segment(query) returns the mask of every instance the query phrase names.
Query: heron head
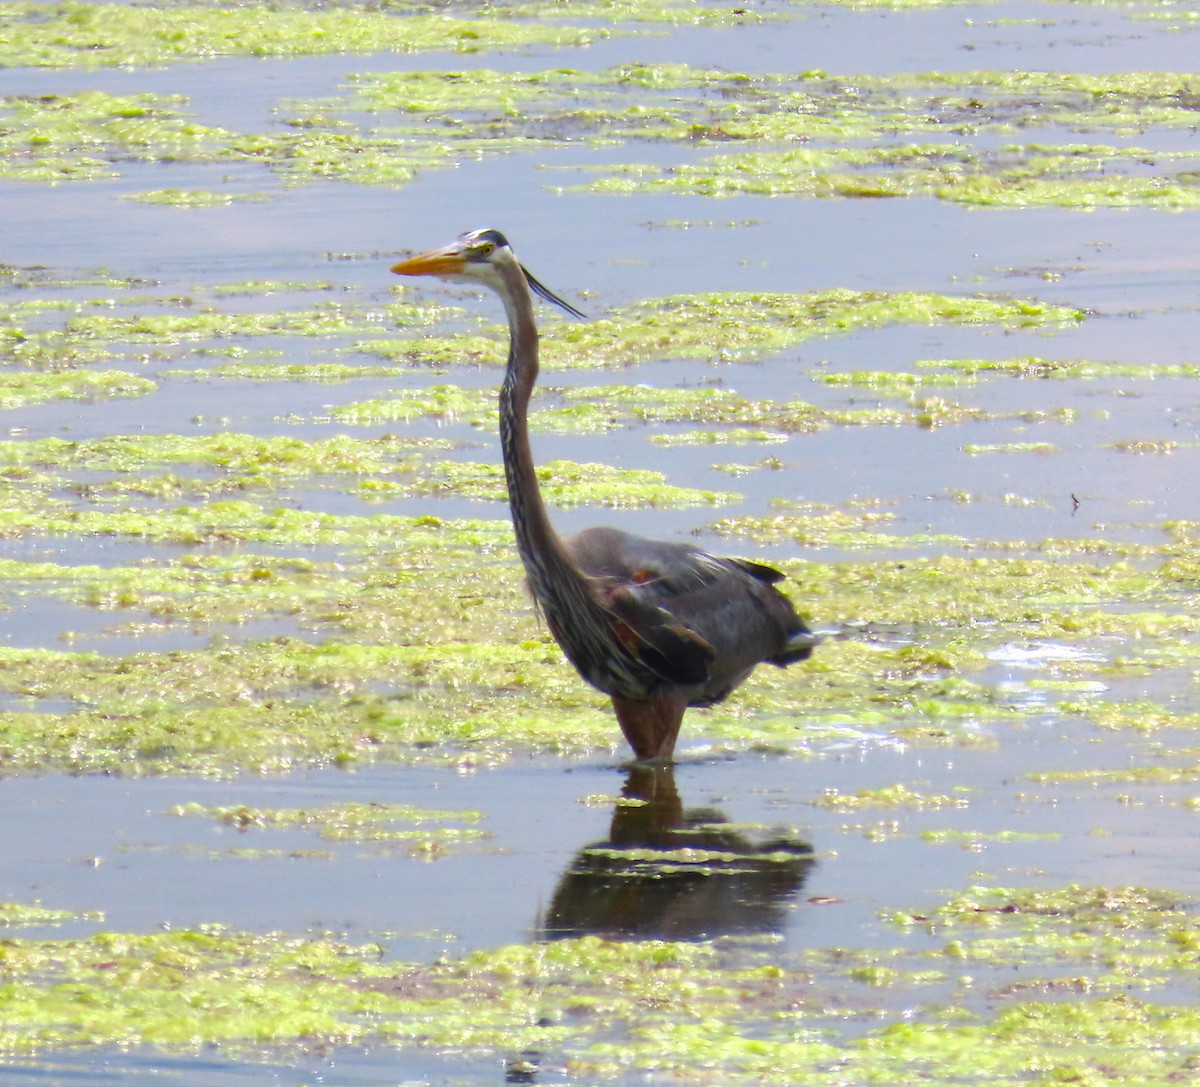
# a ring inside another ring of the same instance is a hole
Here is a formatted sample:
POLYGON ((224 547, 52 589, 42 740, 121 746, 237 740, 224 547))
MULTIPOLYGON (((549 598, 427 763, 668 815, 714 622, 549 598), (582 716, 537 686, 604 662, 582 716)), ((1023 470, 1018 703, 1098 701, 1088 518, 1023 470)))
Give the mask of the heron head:
POLYGON ((497 230, 485 228, 466 232, 446 246, 417 255, 392 266, 391 271, 397 274, 411 276, 430 275, 445 279, 477 283, 489 287, 506 299, 510 293, 509 278, 514 270, 533 293, 580 319, 586 319, 585 315, 545 287, 517 260, 505 236, 497 230))

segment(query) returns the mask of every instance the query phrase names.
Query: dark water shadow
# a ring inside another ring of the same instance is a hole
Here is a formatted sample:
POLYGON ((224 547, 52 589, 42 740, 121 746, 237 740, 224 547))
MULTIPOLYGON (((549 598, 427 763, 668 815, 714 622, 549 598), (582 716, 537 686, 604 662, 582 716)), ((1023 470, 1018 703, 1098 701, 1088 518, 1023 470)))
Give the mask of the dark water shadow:
POLYGON ((731 824, 720 810, 704 807, 686 809, 677 789, 672 767, 636 767, 629 774, 613 816, 608 838, 580 849, 557 884, 549 905, 536 927, 536 936, 546 940, 593 934, 610 938, 693 940, 729 935, 783 932, 790 901, 798 894, 815 862, 812 846, 784 828, 731 824))

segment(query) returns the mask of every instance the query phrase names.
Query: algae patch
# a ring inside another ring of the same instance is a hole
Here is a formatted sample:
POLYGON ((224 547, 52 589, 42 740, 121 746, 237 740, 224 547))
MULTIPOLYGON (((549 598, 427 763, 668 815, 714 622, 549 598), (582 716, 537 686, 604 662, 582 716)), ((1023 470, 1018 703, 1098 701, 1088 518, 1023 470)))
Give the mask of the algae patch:
MULTIPOLYGON (((221 522, 241 507, 224 501, 301 484, 311 487, 339 485, 368 499, 427 496, 453 496, 501 502, 507 495, 501 466, 431 456, 441 443, 387 437, 376 439, 333 438, 308 442, 288 437, 260 438, 244 434, 221 433, 203 436, 112 437, 78 443, 52 439, 0 443, 0 465, 8 469, 7 489, 14 499, 0 521, 9 531, 36 530, 36 494, 47 497, 43 528, 61 531, 69 521, 82 517, 91 532, 126 532, 128 523, 109 508, 113 498, 187 500, 195 504, 149 512, 141 535, 186 538, 206 519, 199 502, 212 503, 210 516, 221 522), (50 495, 55 471, 59 478, 80 478, 80 491, 92 509, 56 508, 50 495)), ((538 467, 539 479, 547 502, 561 506, 588 504, 623 508, 722 505, 735 500, 736 494, 670 485, 662 473, 647 469, 616 469, 605 465, 552 461, 538 467)), ((276 518, 280 530, 290 517, 298 530, 304 521, 320 522, 297 511, 262 511, 276 518)), ((331 528, 350 519, 330 517, 323 519, 331 528)))
MULTIPOLYGON (((574 185, 597 191, 852 198, 925 197, 990 208, 1043 206, 1190 209, 1197 205, 1200 156, 1180 138, 1194 123, 1189 76, 1164 72, 1083 77, 1068 73, 972 72, 893 76, 716 72, 682 65, 625 64, 597 72, 561 68, 524 72, 477 69, 357 74, 347 95, 281 104, 284 120, 261 131, 239 132, 198 122, 181 99, 85 93, 32 99, 12 94, 0 102, 8 127, 0 139, 7 177, 30 181, 84 180, 117 175, 128 160, 217 163, 269 170, 289 184, 331 180, 397 186, 454 161, 539 146, 549 154, 571 145, 632 147, 647 141, 675 149, 671 161, 581 167, 589 179, 574 185)), ((209 55, 286 55, 371 48, 502 50, 530 44, 581 44, 612 32, 523 19, 488 20, 486 38, 473 20, 443 14, 242 8, 222 12, 196 6, 186 32, 126 23, 167 18, 155 9, 76 4, 61 34, 52 33, 57 19, 10 19, 7 49, 28 64, 151 64, 209 55), (72 45, 82 34, 87 51, 72 45)), ((262 197, 258 192, 167 189, 146 192, 137 198, 194 207, 262 197)))
MULTIPOLYGON (((1002 329, 1052 330, 1070 328, 1087 318, 1082 309, 1030 299, 982 296, 957 296, 926 292, 872 292, 832 289, 792 294, 725 292, 651 299, 585 325, 561 325, 542 347, 542 361, 548 369, 597 365, 623 367, 653 359, 688 359, 710 362, 725 362, 759 358, 792 348, 813 339, 897 326, 957 326, 1002 329)), ((504 352, 494 338, 460 337, 445 344, 436 340, 361 342, 361 349, 391 358, 442 364, 449 360, 503 364, 504 352)), ((626 389, 625 396, 637 397, 637 390, 626 389)))
POLYGON ((322 840, 333 842, 349 842, 403 850, 427 860, 435 860, 458 848, 487 839, 488 833, 478 825, 484 818, 482 813, 474 811, 458 812, 416 808, 410 805, 374 803, 352 803, 339 806, 308 809, 256 809, 245 805, 212 807, 189 803, 172 807, 170 815, 211 818, 242 833, 263 830, 295 828, 315 831, 322 840))
POLYGON ((505 20, 497 26, 471 18, 448 13, 406 12, 400 17, 392 11, 342 4, 327 7, 298 3, 214 5, 189 3, 142 7, 111 3, 48 3, 6 3, 5 32, 0 58, 6 65, 56 67, 156 66, 178 61, 203 60, 224 56, 279 57, 388 51, 403 53, 438 51, 469 53, 485 48, 518 48, 533 45, 581 45, 607 36, 606 31, 585 29, 532 20, 505 20))
POLYGON ((1058 206, 1075 208, 1141 206, 1183 209, 1197 206, 1196 154, 1189 148, 1152 151, 1127 144, 1129 133, 1188 131, 1193 125, 1189 78, 1169 72, 1087 77, 1066 73, 964 72, 896 76, 761 75, 731 77, 722 104, 709 104, 713 119, 695 134, 715 150, 668 166, 632 164, 595 170, 606 175, 590 184, 596 191, 693 193, 713 197, 743 193, 778 196, 867 198, 923 196, 984 207, 1058 206), (1094 139, 1097 132, 1109 136, 1109 143, 1072 142, 1072 134, 1094 139), (1002 142, 1019 132, 1031 132, 1027 143, 1002 142))
POLYGON ((844 795, 835 789, 827 790, 814 804, 837 811, 855 811, 867 808, 894 808, 918 811, 952 808, 966 808, 968 804, 967 790, 961 789, 954 795, 924 794, 907 786, 898 785, 872 790, 861 790, 854 794, 844 795))
POLYGON ((158 189, 128 195, 125 198, 147 204, 158 205, 167 205, 182 208, 205 208, 244 202, 263 202, 269 198, 263 193, 242 193, 196 190, 158 189))
MULTIPOLYGON (((11 902, 0 902, 0 930, 10 930, 24 928, 51 926, 58 926, 70 921, 79 920, 80 916, 69 910, 47 908, 39 903, 26 904, 11 902)), ((83 915, 84 919, 102 922, 103 916, 94 913, 83 915)))
POLYGON ((1200 1053, 1200 1017, 1187 1004, 1139 996, 1135 990, 1192 977, 1197 936, 1195 912, 1186 898, 1139 889, 1068 886, 1043 890, 977 887, 946 896, 930 912, 897 914, 894 942, 864 952, 822 947, 796 951, 755 943, 610 942, 593 936, 492 949, 423 965, 388 961, 379 942, 352 943, 325 935, 251 934, 215 927, 141 935, 109 931, 80 939, 8 939, 5 950, 6 999, 0 1005, 0 1037, 5 1053, 28 1054, 50 1045, 148 1045, 185 1053, 210 1044, 240 1055, 297 1046, 367 1044, 505 1057, 536 1052, 542 1062, 592 1081, 620 1080, 636 1070, 676 1077, 701 1066, 725 1083, 820 1083, 832 1068, 861 1080, 949 1085, 986 1074, 1002 1083, 1042 1076, 1115 1086, 1134 1065, 1142 1082, 1166 1085, 1184 1075, 1200 1053), (932 945, 921 933, 936 924, 943 940, 932 945))
POLYGON ((131 398, 149 395, 158 388, 157 382, 121 370, 91 370, 82 372, 0 373, 0 411, 24 408, 56 400, 96 401, 112 398, 131 398))
MULTIPOLYGON (((250 500, 255 487, 268 496, 284 483, 343 478, 393 484, 406 447, 396 439, 309 441, 219 435, 185 440, 144 436, 69 443, 56 439, 5 443, 6 534, 26 540, 111 538, 146 541, 147 560, 126 565, 6 560, 0 567, 3 600, 10 606, 37 597, 110 622, 111 631, 63 630, 58 649, 4 649, 4 690, 29 708, 0 714, 0 757, 9 772, 55 767, 77 771, 216 774, 377 760, 498 763, 518 752, 613 749, 619 739, 603 699, 575 678, 528 604, 506 521, 318 513, 250 500), (158 649, 158 633, 203 631, 191 649, 158 649), (86 479, 85 502, 60 498, 62 478, 86 479), (145 649, 105 652, 106 638, 133 634, 145 649), (185 545, 170 561, 151 562, 155 544, 185 545), (151 464, 174 481, 166 490, 144 484, 151 464), (198 499, 234 482, 241 497, 198 499), (260 637, 261 623, 282 624, 283 633, 260 637)), ((986 743, 978 723, 1018 722, 1053 709, 1100 730, 1145 733, 1177 728, 1188 719, 1152 698, 1130 703, 1115 685, 1124 674, 1157 677, 1169 684, 1195 670, 1195 649, 1179 637, 1197 587, 1194 531, 1179 522, 1156 545, 1084 540, 991 545, 966 538, 930 538, 898 532, 888 509, 867 502, 856 508, 784 507, 767 518, 731 517, 713 526, 720 535, 853 551, 854 560, 780 561, 804 610, 835 633, 801 674, 760 671, 735 700, 689 719, 691 734, 711 744, 808 752, 854 737, 890 735, 909 743, 986 743), (997 680, 997 668, 1024 668, 1021 683, 997 680)), ((829 796, 827 806, 909 809, 970 799, 917 791, 829 796)), ((573 486, 609 485, 600 469, 581 469, 573 486)), ((548 464, 542 484, 550 488, 563 468, 548 464)))

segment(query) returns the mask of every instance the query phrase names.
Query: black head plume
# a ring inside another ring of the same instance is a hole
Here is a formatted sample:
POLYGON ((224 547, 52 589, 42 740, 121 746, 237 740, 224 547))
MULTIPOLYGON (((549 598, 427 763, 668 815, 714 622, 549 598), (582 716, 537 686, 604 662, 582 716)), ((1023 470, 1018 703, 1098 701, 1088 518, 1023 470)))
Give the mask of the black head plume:
POLYGON ((522 264, 521 269, 531 291, 542 299, 559 307, 572 316, 580 320, 587 320, 586 315, 552 292, 539 281, 522 264))

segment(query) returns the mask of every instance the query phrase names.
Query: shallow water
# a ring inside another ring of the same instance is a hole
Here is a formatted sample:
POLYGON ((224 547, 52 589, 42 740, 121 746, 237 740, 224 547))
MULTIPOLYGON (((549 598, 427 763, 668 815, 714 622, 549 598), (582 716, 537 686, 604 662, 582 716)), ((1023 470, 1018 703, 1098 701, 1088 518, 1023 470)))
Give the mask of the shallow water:
MULTIPOLYGON (((659 825, 649 828, 594 797, 647 788, 615 757, 514 759, 504 766, 437 769, 385 765, 259 778, 9 777, 0 787, 0 898, 105 916, 19 934, 30 938, 218 924, 257 932, 327 932, 379 943, 396 962, 429 962, 475 949, 581 933, 671 939, 778 936, 781 950, 895 945, 880 916, 928 907, 971 883, 1159 886, 1200 896, 1195 811, 1180 811, 1195 782, 1048 784, 1030 776, 1060 770, 1190 765, 1150 735, 1099 732, 1059 711, 1044 682, 1070 674, 1054 645, 1006 645, 987 673, 999 709, 969 745, 923 747, 855 732, 806 759, 685 741, 674 779, 656 782, 659 825), (485 837, 430 861, 395 848, 323 840, 310 830, 244 830, 169 813, 177 803, 305 809, 353 801, 481 812, 485 837), (707 836, 742 858, 738 873, 666 881, 629 911, 626 847, 652 848, 663 827, 707 836), (847 813, 821 801, 902 783, 927 794, 962 794, 968 806, 924 811, 847 813), (1016 703, 1045 709, 1016 726, 999 711, 1016 703), (945 829, 979 834, 963 844, 922 838, 945 829), (763 834, 788 856, 763 862, 763 834)), ((1046 357, 1140 364, 1195 363, 1199 265, 1194 214, 1135 209, 987 211, 933 201, 606 196, 567 191, 591 165, 631 156, 576 144, 544 161, 517 152, 422 175, 402 190, 319 182, 286 186, 254 167, 123 163, 118 180, 48 186, 1 184, 7 264, 144 279, 147 305, 255 278, 331 282, 336 297, 383 305, 393 257, 486 223, 502 226, 545 282, 595 313, 652 296, 728 290, 795 292, 837 287, 877 291, 1005 292, 1078 307, 1096 316, 1054 333, 904 326, 817 341, 752 363, 657 362, 606 379, 675 387, 717 383, 752 397, 797 398, 830 408, 877 400, 873 393, 816 381, 822 372, 909 371, 919 359, 1046 357), (218 186, 270 193, 269 202, 190 211, 121 199, 150 188, 218 186)), ((653 446, 647 426, 607 436, 541 436, 537 456, 659 469, 680 485, 742 492, 734 510, 562 511, 554 519, 567 532, 601 519, 635 531, 731 546, 706 531, 718 515, 768 515, 777 499, 838 504, 869 498, 896 515, 895 530, 999 543, 1060 539, 1160 543, 1164 522, 1195 518, 1200 486, 1200 413, 1193 378, 1048 381, 1031 397, 1029 382, 996 376, 966 397, 995 413, 1073 409, 1074 423, 997 418, 945 427, 836 427, 762 448, 785 466, 728 479, 711 448, 653 446), (963 446, 1051 442, 1055 451, 967 454, 963 446), (1123 442, 1176 442, 1169 454, 1136 455, 1114 447, 1123 442)), ((616 38, 585 50, 478 57, 479 64, 516 70, 666 60, 745 71, 823 70, 843 74, 998 68, 1092 72, 1194 68, 1195 31, 1173 32, 1091 5, 1025 4, 997 6, 903 12, 818 9, 784 28, 693 29, 616 38)), ((350 1049, 323 1056, 57 1052, 0 1060, 0 1083, 152 1085, 496 1083, 506 1075, 495 1059, 350 1049)), ((5 424, 19 438, 230 432, 318 437, 348 429, 328 422, 329 407, 385 393, 395 381, 363 378, 340 386, 165 382, 142 399, 52 403, 11 413, 5 424)), ((227 58, 150 72, 0 71, 0 93, 49 94, 88 88, 183 93, 202 122, 247 128, 279 125, 289 100, 330 97, 352 72, 468 67, 466 58, 369 56, 270 61, 227 58)), ((0 617, 0 640, 11 648, 64 645, 116 655, 312 633, 281 621, 129 630, 124 616, 19 590, 0 617)), ((107 566, 168 559, 178 547, 127 540, 48 540, 0 539, 0 557, 107 566)), ((498 502, 424 498, 371 503, 334 489, 295 488, 278 503, 305 509, 503 518, 498 502)), ((1183 714, 1200 711, 1194 671, 1113 680, 1109 698, 1156 698, 1183 714)), ((496 460, 495 439, 463 424, 436 430, 463 445, 450 456, 496 460)), ((846 553, 783 542, 746 547, 764 556, 839 561, 846 553)), ((187 364, 187 345, 139 363, 146 375, 187 364)), ((547 386, 593 382, 588 371, 548 375, 547 386)), ((462 385, 494 383, 495 370, 455 375, 462 385)), ((404 381, 436 384, 440 375, 407 372, 404 381)), ((928 542, 910 553, 966 550, 928 542)), ((562 1072, 548 1065, 537 1082, 561 1082, 562 1072)), ((676 152, 644 147, 639 162, 676 152)), ((1194 989, 1166 996, 1195 1003, 1194 989)))
MULTIPOLYGON (((218 924, 254 931, 329 931, 357 938, 379 935, 390 957, 409 962, 527 940, 545 931, 552 900, 568 892, 579 857, 607 841, 634 843, 657 830, 627 823, 636 814, 588 799, 646 787, 644 780, 614 761, 540 761, 469 773, 384 767, 231 782, 167 779, 40 778, 9 781, 5 786, 4 821, 11 831, 4 881, 6 897, 39 899, 69 910, 103 910, 105 923, 75 922, 27 935, 218 924), (177 804, 313 809, 352 801, 485 813, 485 837, 434 861, 405 855, 404 846, 329 842, 311 830, 244 829, 171 814, 177 804)), ((888 907, 930 905, 939 891, 968 882, 980 870, 1022 881, 1040 873, 1101 884, 1166 883, 1189 894, 1200 893, 1200 874, 1190 862, 1195 838, 1153 786, 1133 790, 1140 799, 1128 810, 1116 811, 1104 787, 1030 786, 1027 772, 1072 769, 1090 743, 1085 731, 1052 716, 1017 736, 984 729, 982 749, 915 753, 893 743, 833 745, 824 757, 810 761, 750 754, 716 758, 686 754, 673 775, 672 811, 654 825, 728 824, 731 833, 759 826, 790 837, 804 859, 795 878, 744 887, 742 896, 703 895, 686 880, 659 921, 641 913, 628 924, 601 911, 576 926, 580 932, 637 934, 657 938, 698 938, 757 931, 775 933, 796 947, 835 945, 850 932, 865 934, 888 907), (887 786, 899 778, 930 794, 962 790, 969 816, 956 809, 909 814, 894 841, 876 842, 848 812, 821 807, 828 789, 848 794, 887 786), (921 833, 964 824, 982 836, 1005 830, 1054 835, 1054 840, 988 844, 980 850, 922 842, 921 833), (1073 821, 1064 826, 1062 806, 1069 804, 1073 821), (694 929, 682 915, 697 910, 694 929)), ((1140 755, 1136 742, 1087 750, 1088 766, 1119 769, 1140 755)), ((1016 662, 997 665, 998 678, 1014 699, 1037 660, 1018 654, 1016 662)), ((579 907, 604 903, 589 893, 579 907)))
MULTIPOLYGON (((39 778, 6 782, 0 811, 7 832, 2 892, 8 900, 48 902, 59 908, 103 911, 104 919, 22 931, 23 936, 64 938, 99 931, 143 931, 217 924, 239 930, 323 934, 378 944, 382 955, 401 963, 430 961, 480 948, 569 935, 679 939, 781 936, 775 955, 821 948, 885 949, 897 939, 879 920, 895 911, 933 909, 947 889, 992 881, 1013 885, 1169 886, 1183 894, 1200 895, 1193 829, 1161 786, 1030 786, 1025 774, 1090 766, 1118 769, 1145 757, 1138 744, 1103 743, 1052 715, 1019 734, 984 728, 979 748, 917 753, 893 744, 832 746, 821 759, 807 761, 748 754, 684 759, 673 774, 679 809, 648 826, 591 799, 639 784, 614 762, 538 762, 467 774, 377 767, 354 773, 299 774, 277 779, 236 781, 39 778), (485 838, 431 862, 394 847, 332 843, 306 831, 239 830, 169 813, 177 803, 313 808, 350 801, 483 811, 485 838), (623 851, 680 846, 679 827, 702 824, 707 841, 750 858, 745 835, 788 842, 794 860, 772 859, 748 875, 711 873, 658 881, 633 910, 623 851), (898 779, 927 794, 958 793, 965 807, 902 815, 895 825, 881 812, 847 813, 822 806, 826 792, 884 788, 898 779), (921 836, 968 828, 980 839, 933 844, 921 836), (1000 831, 1026 836, 1011 842, 985 840, 1000 831)), ((188 1083, 336 1083, 420 1082, 436 1084, 495 1082, 498 1063, 347 1048, 324 1060, 312 1055, 246 1065, 229 1059, 67 1052, 0 1066, 6 1082, 148 1084, 183 1077, 188 1083)), ((997 683, 1016 699, 1037 655, 1014 651, 1013 660, 997 663, 997 683)), ((913 954, 940 946, 945 936, 914 933, 904 941, 913 954)), ((975 977, 981 992, 1002 984, 1009 966, 975 977)), ((1168 990, 1159 999, 1189 998, 1191 993, 1168 990)), ((538 1081, 559 1081, 549 1066, 538 1081)))

